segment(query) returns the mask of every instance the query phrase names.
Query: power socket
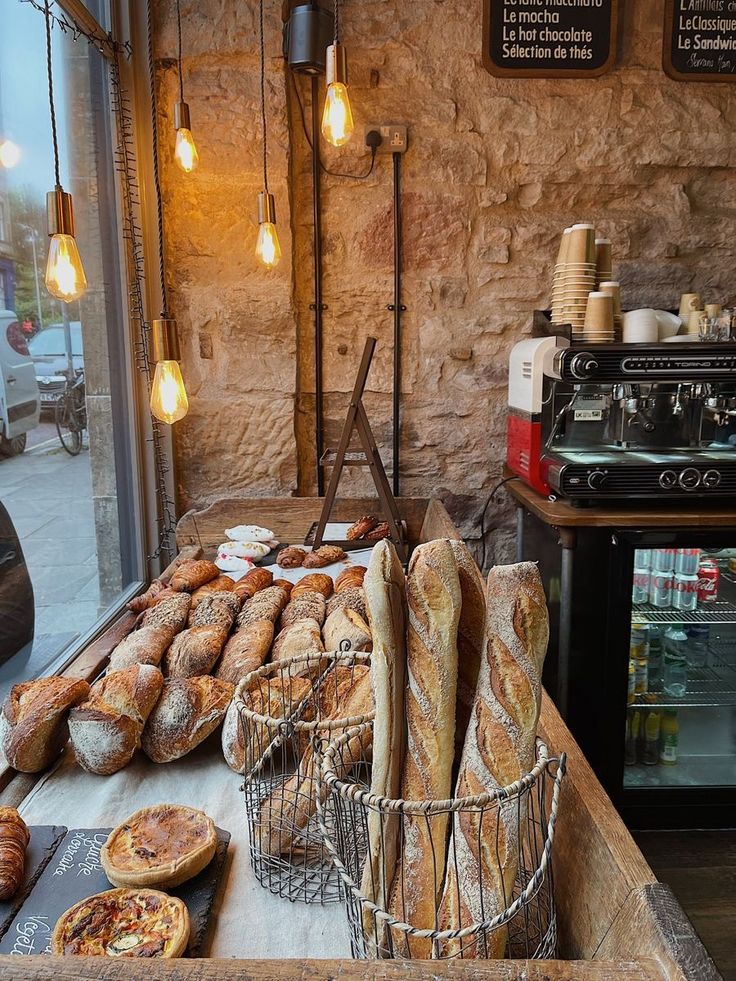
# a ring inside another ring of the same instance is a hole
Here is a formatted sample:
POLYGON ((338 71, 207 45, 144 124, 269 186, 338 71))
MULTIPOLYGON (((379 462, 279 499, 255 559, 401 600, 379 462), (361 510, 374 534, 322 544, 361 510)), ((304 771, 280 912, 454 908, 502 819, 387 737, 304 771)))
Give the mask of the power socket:
POLYGON ((405 153, 408 146, 408 129, 406 124, 370 124, 364 126, 364 139, 372 132, 378 131, 382 137, 382 141, 376 152, 385 154, 390 153, 405 153))

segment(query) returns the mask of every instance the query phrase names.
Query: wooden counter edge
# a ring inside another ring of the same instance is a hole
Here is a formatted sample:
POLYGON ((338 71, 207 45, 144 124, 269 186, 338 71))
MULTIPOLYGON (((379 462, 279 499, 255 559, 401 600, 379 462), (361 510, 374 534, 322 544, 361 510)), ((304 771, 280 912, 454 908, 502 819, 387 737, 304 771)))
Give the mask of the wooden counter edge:
POLYGON ((147 960, 143 962, 134 959, 97 957, 6 956, 0 956, 0 976, 5 981, 128 981, 178 981, 189 976, 199 981, 318 981, 418 981, 429 978, 474 979, 481 981, 620 981, 664 981, 667 977, 655 960, 645 958, 633 961, 549 961, 537 960, 473 961, 456 959, 447 961, 274 960, 204 959, 147 960))

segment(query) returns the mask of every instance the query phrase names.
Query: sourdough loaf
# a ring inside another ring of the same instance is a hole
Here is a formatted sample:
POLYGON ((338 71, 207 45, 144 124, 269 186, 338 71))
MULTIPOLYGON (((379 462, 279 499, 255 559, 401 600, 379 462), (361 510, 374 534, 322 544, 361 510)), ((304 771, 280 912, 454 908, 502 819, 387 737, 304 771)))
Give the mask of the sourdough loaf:
POLYGON ((61 752, 68 737, 67 717, 70 709, 84 701, 89 695, 90 687, 87 682, 77 679, 53 676, 23 683, 13 686, 0 714, 0 743, 5 758, 11 767, 22 772, 34 773, 44 769, 52 763, 61 752))

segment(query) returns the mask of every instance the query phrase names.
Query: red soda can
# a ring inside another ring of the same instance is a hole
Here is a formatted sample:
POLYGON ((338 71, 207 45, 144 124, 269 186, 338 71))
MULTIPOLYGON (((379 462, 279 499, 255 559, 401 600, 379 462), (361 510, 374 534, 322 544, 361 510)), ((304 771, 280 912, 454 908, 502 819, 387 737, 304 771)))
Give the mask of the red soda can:
POLYGON ((697 593, 698 603, 709 602, 715 602, 718 598, 718 594, 720 575, 720 570, 718 564, 713 560, 705 560, 701 565, 698 574, 698 586, 697 593))

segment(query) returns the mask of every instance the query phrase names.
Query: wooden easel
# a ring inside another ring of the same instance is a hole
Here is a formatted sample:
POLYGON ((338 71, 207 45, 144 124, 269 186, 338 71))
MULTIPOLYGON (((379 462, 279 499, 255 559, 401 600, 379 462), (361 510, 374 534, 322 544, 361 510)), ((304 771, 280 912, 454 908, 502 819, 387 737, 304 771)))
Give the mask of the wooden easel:
POLYGON ((323 542, 323 537, 335 499, 343 467, 348 466, 368 466, 376 488, 383 518, 389 525, 391 539, 402 562, 408 561, 408 549, 401 520, 369 422, 362 400, 377 340, 370 336, 366 341, 337 451, 326 449, 319 464, 332 466, 332 471, 320 518, 314 535, 313 548, 318 548, 323 542), (361 449, 349 450, 354 428, 358 433, 361 449))

